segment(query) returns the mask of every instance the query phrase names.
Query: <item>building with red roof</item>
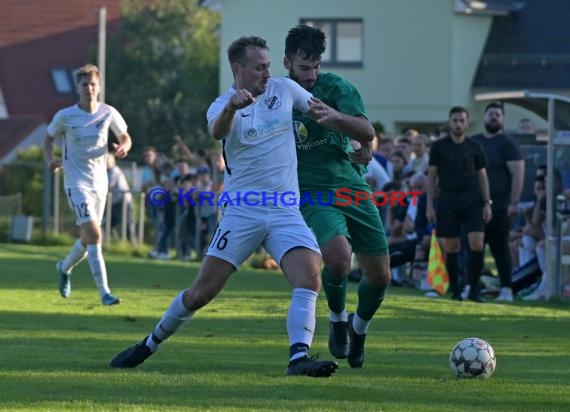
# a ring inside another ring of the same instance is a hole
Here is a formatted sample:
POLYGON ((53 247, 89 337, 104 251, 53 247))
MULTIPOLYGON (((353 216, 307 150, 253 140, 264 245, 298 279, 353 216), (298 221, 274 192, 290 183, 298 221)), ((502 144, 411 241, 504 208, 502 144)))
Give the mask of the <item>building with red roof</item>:
POLYGON ((75 0, 71 2, 64 0, 2 0, 0 4, 0 163, 12 160, 16 154, 18 149, 41 143, 45 135, 47 125, 57 110, 73 104, 77 100, 71 75, 73 70, 89 62, 94 63, 91 58, 96 52, 98 43, 99 19, 101 7, 106 9, 106 18, 107 35, 118 29, 120 12, 118 0, 75 0))

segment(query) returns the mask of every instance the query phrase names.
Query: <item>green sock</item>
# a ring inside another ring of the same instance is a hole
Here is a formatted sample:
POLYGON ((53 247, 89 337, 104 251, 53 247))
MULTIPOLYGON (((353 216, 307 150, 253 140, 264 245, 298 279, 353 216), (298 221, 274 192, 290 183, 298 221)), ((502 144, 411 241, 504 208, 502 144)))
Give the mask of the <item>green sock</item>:
POLYGON ((342 313, 345 309, 347 286, 347 277, 337 277, 331 274, 326 267, 322 271, 322 283, 328 302, 328 306, 331 311, 337 313, 342 313))
POLYGON ((380 306, 384 298, 385 294, 386 288, 380 288, 369 284, 365 277, 363 276, 360 281, 358 287, 358 303, 356 312, 361 319, 366 321, 370 321, 380 306))

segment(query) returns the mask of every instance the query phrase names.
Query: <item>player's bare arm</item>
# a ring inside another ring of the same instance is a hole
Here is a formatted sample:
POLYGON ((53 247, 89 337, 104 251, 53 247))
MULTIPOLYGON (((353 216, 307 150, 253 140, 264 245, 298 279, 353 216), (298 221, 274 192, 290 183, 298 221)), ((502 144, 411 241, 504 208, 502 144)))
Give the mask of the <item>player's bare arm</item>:
POLYGON ((59 169, 62 165, 60 159, 53 159, 53 146, 54 138, 48 134, 45 138, 43 148, 44 160, 50 171, 54 172, 59 169))
POLYGON ((370 122, 365 117, 349 115, 340 112, 329 106, 317 98, 313 97, 309 102, 311 109, 309 113, 317 122, 328 128, 337 132, 348 136, 360 142, 369 142, 373 140, 375 135, 374 130, 370 122))
POLYGON ((119 144, 113 143, 114 154, 116 158, 121 159, 126 157, 132 146, 132 141, 130 136, 128 133, 124 133, 118 137, 119 144))
POLYGON ((212 137, 216 140, 220 140, 227 136, 231 130, 234 117, 236 111, 246 107, 255 102, 255 99, 249 91, 245 89, 238 89, 232 97, 218 118, 213 123, 210 130, 212 137))
POLYGON ((492 216, 492 211, 490 201, 489 203, 490 197, 490 192, 487 174, 485 168, 483 168, 478 170, 480 188, 484 201, 483 218, 486 223, 490 221, 492 216))
POLYGON ((433 206, 433 202, 435 197, 437 182, 437 177, 438 171, 437 166, 428 166, 428 177, 427 198, 426 213, 426 217, 429 223, 435 223, 435 212, 433 206))
POLYGON ((516 160, 514 161, 507 161, 507 168, 509 169, 511 176, 511 188, 510 199, 511 201, 508 208, 508 215, 514 215, 518 212, 517 206, 523 189, 524 181, 524 175, 525 165, 524 160, 516 160))

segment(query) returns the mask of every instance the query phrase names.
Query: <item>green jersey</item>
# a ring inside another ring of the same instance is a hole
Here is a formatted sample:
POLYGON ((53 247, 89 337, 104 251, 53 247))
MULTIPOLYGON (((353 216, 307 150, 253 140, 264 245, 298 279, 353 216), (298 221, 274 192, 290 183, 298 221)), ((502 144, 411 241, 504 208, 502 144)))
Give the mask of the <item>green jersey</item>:
MULTIPOLYGON (((348 137, 326 128, 300 112, 295 111, 293 116, 298 162, 298 179, 301 193, 308 192, 312 193, 326 191, 332 192, 340 188, 357 188, 361 190, 371 190, 363 177, 365 170, 364 166, 351 163, 347 154, 352 150, 348 137)), ((347 115, 360 116, 365 116, 365 109, 359 93, 353 85, 333 73, 320 73, 314 87, 311 91, 313 95, 331 107, 347 115)))

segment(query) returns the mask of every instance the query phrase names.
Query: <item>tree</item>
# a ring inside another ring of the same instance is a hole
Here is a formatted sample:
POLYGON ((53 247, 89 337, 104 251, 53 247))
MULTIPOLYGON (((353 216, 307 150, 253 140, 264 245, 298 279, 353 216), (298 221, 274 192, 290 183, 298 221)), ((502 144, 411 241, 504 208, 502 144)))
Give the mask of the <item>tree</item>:
POLYGON ((118 33, 109 40, 107 59, 106 100, 120 111, 125 118, 134 141, 134 153, 141 154, 143 146, 152 145, 163 151, 169 151, 173 143, 173 135, 181 135, 191 148, 211 148, 214 143, 207 133, 205 113, 209 105, 218 93, 219 40, 218 36, 220 20, 218 13, 198 6, 196 0, 123 0, 121 26, 118 33))
POLYGON ((15 160, 7 164, 0 166, 0 194, 4 196, 20 193, 22 197, 22 213, 26 215, 30 215, 38 217, 42 216, 42 200, 44 171, 43 154, 42 148, 38 146, 33 146, 26 149, 19 150, 15 160))

